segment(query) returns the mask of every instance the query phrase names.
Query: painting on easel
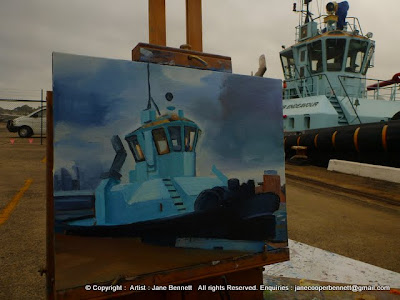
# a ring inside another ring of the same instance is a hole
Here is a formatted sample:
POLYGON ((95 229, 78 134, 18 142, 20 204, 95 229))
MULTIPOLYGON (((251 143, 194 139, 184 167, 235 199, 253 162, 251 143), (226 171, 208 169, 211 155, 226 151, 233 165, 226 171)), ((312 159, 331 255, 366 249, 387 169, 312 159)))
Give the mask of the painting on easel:
POLYGON ((60 249, 61 239, 82 238, 136 239, 145 244, 160 247, 195 248, 210 251, 230 250, 252 252, 264 252, 268 242, 287 242, 286 220, 281 88, 280 80, 145 63, 53 53, 54 139, 54 192, 56 248, 60 249))

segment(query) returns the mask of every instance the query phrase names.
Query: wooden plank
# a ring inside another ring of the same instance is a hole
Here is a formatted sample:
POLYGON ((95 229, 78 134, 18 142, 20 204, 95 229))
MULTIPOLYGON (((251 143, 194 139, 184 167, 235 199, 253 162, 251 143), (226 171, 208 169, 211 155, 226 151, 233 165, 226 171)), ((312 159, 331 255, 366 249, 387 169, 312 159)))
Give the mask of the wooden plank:
POLYGON ((190 45, 192 50, 202 52, 202 5, 201 0, 186 0, 186 42, 190 45))
POLYGON ((230 57, 188 50, 147 44, 143 43, 139 43, 132 51, 132 61, 149 62, 157 64, 161 64, 185 67, 209 70, 232 73, 232 66, 230 57))
POLYGON ((166 23, 165 4, 165 0, 149 0, 149 43, 159 45, 166 46, 166 23))
MULTIPOLYGON (((212 261, 206 263, 163 271, 130 277, 121 277, 117 280, 113 279, 109 281, 99 282, 95 283, 101 285, 119 284, 126 288, 120 290, 106 296, 103 292, 90 290, 88 291, 82 286, 69 289, 57 290, 57 299, 103 299, 111 297, 117 297, 130 294, 133 292, 128 290, 130 286, 138 286, 143 285, 147 287, 167 285, 171 284, 176 285, 192 283, 196 281, 205 280, 205 284, 212 282, 212 278, 224 276, 264 266, 264 265, 282 262, 288 260, 289 254, 289 250, 286 248, 263 253, 242 255, 230 258, 212 261)), ((257 281, 250 285, 258 284, 257 281)), ((244 284, 242 277, 242 285, 244 284)), ((175 258, 171 257, 171 260, 175 258)))
POLYGON ((122 274, 128 277, 136 277, 145 274, 157 274, 166 270, 180 269, 208 263, 212 261, 220 261, 235 257, 241 257, 252 253, 240 251, 209 250, 199 249, 190 249, 170 247, 164 247, 142 243, 139 238, 110 238, 88 237, 57 235, 55 236, 57 248, 56 257, 56 290, 62 290, 74 287, 78 287, 88 283, 105 282, 117 277, 122 274), (114 253, 118 253, 117 257, 114 253), (90 257, 89 261, 86 259, 90 257))
POLYGON ((53 95, 52 91, 47 91, 46 96, 46 101, 47 109, 46 113, 47 125, 46 165, 46 234, 46 295, 47 299, 55 299, 55 264, 54 227, 54 212, 53 189, 53 163, 54 159, 53 154, 53 95))

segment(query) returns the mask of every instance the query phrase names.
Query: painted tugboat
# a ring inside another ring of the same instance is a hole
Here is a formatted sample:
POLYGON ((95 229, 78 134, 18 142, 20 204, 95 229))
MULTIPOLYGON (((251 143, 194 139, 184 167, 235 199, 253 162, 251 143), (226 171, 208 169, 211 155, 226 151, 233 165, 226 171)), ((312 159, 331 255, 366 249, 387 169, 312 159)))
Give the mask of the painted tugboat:
POLYGON ((397 121, 400 117, 400 104, 398 92, 400 81, 400 73, 394 75, 391 80, 374 80, 366 78, 367 70, 373 66, 373 57, 376 43, 372 39, 373 33, 363 34, 358 18, 346 16, 350 6, 347 1, 327 3, 326 8, 327 15, 321 15, 314 18, 309 9, 310 0, 300 1, 301 8, 298 12, 294 3, 293 10, 302 14, 299 25, 296 29, 296 44, 279 52, 285 79, 283 93, 283 110, 285 137, 285 148, 288 158, 293 155, 292 146, 306 146, 308 153, 314 152, 325 157, 325 161, 330 157, 397 166, 399 162, 393 162, 393 156, 384 160, 374 160, 382 155, 376 152, 395 152, 399 150, 400 127, 397 121), (343 156, 344 152, 353 154, 347 157, 343 156), (368 153, 362 158, 357 153, 368 153), (371 160, 367 156, 376 158, 371 160))
MULTIPOLYGON (((274 214, 280 207, 280 194, 265 191, 252 180, 240 184, 239 179, 229 179, 213 165, 212 171, 217 176, 209 177, 196 176, 196 148, 202 132, 195 122, 185 117, 182 109, 175 113, 175 107, 171 106, 167 107, 168 113, 161 115, 156 104, 149 94, 149 100, 147 108, 141 112, 141 126, 124 137, 135 162, 135 168, 129 171, 129 183, 122 183, 120 171, 128 154, 119 136, 113 136, 111 141, 116 154, 111 167, 108 172, 102 175, 102 179, 94 192, 76 191, 58 191, 54 193, 56 231, 62 233, 89 236, 124 236, 139 237, 146 241, 162 244, 174 245, 177 238, 196 238, 261 241, 275 238, 276 218, 274 214), (70 214, 71 210, 75 210, 77 214, 70 214)), ((171 93, 167 93, 166 97, 170 102, 173 97, 171 93)))

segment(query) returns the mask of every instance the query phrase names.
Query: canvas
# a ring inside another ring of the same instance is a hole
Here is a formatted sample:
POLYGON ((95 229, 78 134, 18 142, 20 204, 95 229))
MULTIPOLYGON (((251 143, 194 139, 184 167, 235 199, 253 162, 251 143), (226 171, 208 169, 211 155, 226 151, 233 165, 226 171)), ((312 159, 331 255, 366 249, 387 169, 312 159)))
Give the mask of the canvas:
POLYGON ((112 239, 116 244, 133 240, 144 247, 159 247, 156 249, 192 248, 211 253, 225 251, 263 252, 273 248, 269 242, 287 242, 282 116, 281 80, 272 79, 154 64, 53 53, 54 191, 56 246, 56 268, 69 260, 62 256, 73 243, 76 255, 85 250, 77 241, 112 239))

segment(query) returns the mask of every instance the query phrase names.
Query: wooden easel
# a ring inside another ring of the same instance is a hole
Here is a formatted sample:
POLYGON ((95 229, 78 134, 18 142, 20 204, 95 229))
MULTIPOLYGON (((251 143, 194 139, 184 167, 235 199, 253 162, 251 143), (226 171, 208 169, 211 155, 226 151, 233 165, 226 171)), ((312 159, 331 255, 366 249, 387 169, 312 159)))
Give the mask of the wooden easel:
POLYGON ((230 57, 206 53, 202 52, 202 19, 201 0, 186 0, 186 43, 179 48, 166 47, 166 28, 165 5, 165 0, 149 0, 149 40, 150 44, 140 43, 132 50, 132 60, 135 61, 163 64, 224 72, 232 72, 231 58, 230 57))
MULTIPOLYGON (((173 291, 158 292, 144 291, 124 291, 107 294, 97 291, 87 291, 83 286, 73 287, 60 291, 55 290, 54 208, 53 191, 53 97, 52 92, 47 92, 47 168, 46 173, 47 187, 47 240, 46 270, 42 270, 46 275, 47 299, 74 299, 105 299, 109 298, 118 299, 206 299, 210 300, 225 299, 264 299, 262 290, 250 291, 224 291, 198 290, 196 286, 222 286, 227 284, 239 286, 260 286, 263 282, 263 266, 289 260, 289 249, 284 245, 278 245, 276 250, 252 254, 237 256, 221 260, 193 265, 189 267, 178 267, 160 272, 145 274, 132 278, 119 278, 118 282, 98 283, 102 285, 113 284, 157 286, 168 285, 193 285, 193 290, 181 292, 173 291)), ((132 61, 160 64, 232 73, 231 57, 202 53, 202 21, 201 0, 186 0, 186 44, 178 48, 166 47, 166 39, 165 0, 149 0, 149 43, 139 43, 132 51, 132 61)), ((169 260, 175 260, 172 254, 169 260)), ((174 257, 178 261, 179 257, 174 257)))

